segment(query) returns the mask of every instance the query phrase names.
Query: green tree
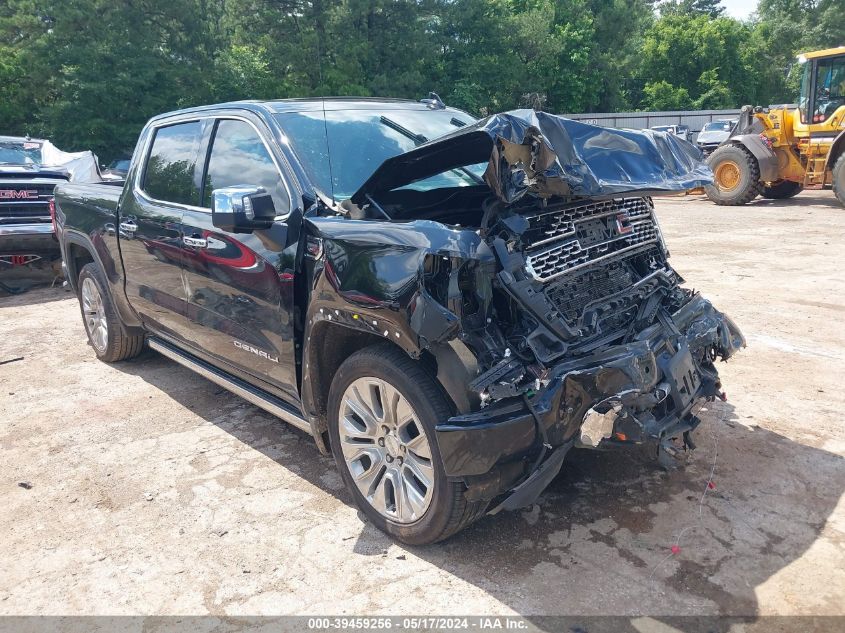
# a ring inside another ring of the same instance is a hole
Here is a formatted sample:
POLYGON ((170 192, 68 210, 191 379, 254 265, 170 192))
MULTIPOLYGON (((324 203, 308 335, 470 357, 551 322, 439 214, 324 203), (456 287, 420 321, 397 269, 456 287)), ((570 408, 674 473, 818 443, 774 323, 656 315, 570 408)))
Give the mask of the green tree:
POLYGON ((23 135, 32 131, 32 124, 30 118, 30 114, 33 109, 33 95, 30 89, 30 82, 21 80, 26 76, 26 67, 17 51, 7 46, 0 46, 0 119, 3 123, 4 129, 0 130, 0 134, 14 134, 23 135))
POLYGON ((593 17, 593 43, 589 68, 591 73, 590 82, 595 91, 590 109, 598 111, 618 111, 632 108, 641 97, 643 84, 636 75, 641 61, 640 55, 644 34, 654 22, 654 11, 653 0, 590 0, 589 11, 593 17))
POLYGON ((716 18, 724 15, 724 9, 721 5, 721 0, 667 0, 659 5, 659 10, 662 15, 705 15, 711 18, 716 18))
POLYGON ((0 23, 0 32, 10 38, 33 79, 38 78, 39 89, 31 103, 34 111, 31 120, 37 130, 67 150, 92 149, 104 160, 131 150, 143 123, 154 114, 205 101, 209 93, 202 69, 208 67, 208 60, 204 54, 201 24, 195 18, 199 5, 193 0, 170 0, 166 3, 155 0, 46 0, 39 2, 14 2, 17 13, 0 23))
MULTIPOLYGON (((639 70, 640 76, 651 88, 646 94, 644 104, 653 104, 657 98, 664 99, 670 94, 665 84, 686 90, 694 106, 735 107, 747 102, 757 94, 757 68, 742 52, 751 34, 751 28, 733 19, 725 17, 712 18, 705 14, 689 14, 671 13, 658 19, 646 33, 642 49, 642 62, 639 70)), ((681 100, 677 92, 675 101, 681 100)))
POLYGON ((666 110, 684 110, 692 107, 692 101, 686 88, 682 87, 677 87, 664 80, 647 83, 643 89, 644 97, 642 105, 645 109, 661 111, 666 110))

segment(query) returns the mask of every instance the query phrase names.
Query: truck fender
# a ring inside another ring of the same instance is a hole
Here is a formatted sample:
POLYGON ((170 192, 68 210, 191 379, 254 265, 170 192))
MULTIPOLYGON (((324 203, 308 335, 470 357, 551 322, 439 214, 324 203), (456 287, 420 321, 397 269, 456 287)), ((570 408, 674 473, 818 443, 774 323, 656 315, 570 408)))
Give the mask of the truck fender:
POLYGON ((829 170, 833 168, 836 161, 845 151, 845 129, 836 136, 828 154, 826 165, 826 169, 829 170))
POLYGON ((774 151, 769 148, 757 134, 744 134, 730 138, 729 143, 741 145, 751 152, 753 156, 757 159, 760 171, 760 180, 766 182, 770 182, 779 180, 778 160, 774 151))
POLYGON ((104 273, 108 282, 110 295, 119 315, 121 323, 128 334, 135 335, 142 333, 140 320, 127 301, 122 284, 122 277, 118 274, 114 261, 110 259, 104 260, 101 251, 95 245, 88 235, 65 227, 62 235, 61 248, 68 274, 68 284, 77 292, 76 278, 80 271, 75 269, 75 264, 70 257, 69 245, 74 244, 82 248, 90 254, 94 262, 104 273))
POLYGON ((326 440, 327 416, 325 405, 333 376, 340 364, 354 352, 371 345, 386 342, 396 345, 413 358, 419 358, 420 350, 415 344, 411 330, 392 314, 346 303, 333 292, 322 274, 313 288, 312 295, 315 299, 310 304, 304 325, 302 361, 302 408, 321 453, 328 454, 329 448, 326 440))

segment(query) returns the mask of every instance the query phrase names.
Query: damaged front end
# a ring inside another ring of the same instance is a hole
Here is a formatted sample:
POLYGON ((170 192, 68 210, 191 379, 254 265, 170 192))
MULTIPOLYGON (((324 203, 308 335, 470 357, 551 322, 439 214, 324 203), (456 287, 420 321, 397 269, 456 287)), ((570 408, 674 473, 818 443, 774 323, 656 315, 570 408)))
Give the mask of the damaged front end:
POLYGON ((399 344, 414 357, 429 359, 459 413, 435 428, 446 475, 466 482, 468 499, 497 499, 494 511, 530 505, 560 470, 567 451, 573 447, 603 448, 653 442, 660 465, 671 469, 693 445, 690 434, 700 422, 693 411, 698 400, 724 397, 714 362, 727 359, 746 343, 735 324, 698 294, 682 287, 682 278, 672 269, 650 195, 705 184, 710 176, 694 148, 670 135, 601 129, 552 116, 522 111, 493 117, 387 161, 352 199, 350 218, 310 218, 310 230, 324 249, 313 285, 309 324, 332 318, 399 344), (402 186, 452 167, 487 162, 483 186, 421 193, 402 186))

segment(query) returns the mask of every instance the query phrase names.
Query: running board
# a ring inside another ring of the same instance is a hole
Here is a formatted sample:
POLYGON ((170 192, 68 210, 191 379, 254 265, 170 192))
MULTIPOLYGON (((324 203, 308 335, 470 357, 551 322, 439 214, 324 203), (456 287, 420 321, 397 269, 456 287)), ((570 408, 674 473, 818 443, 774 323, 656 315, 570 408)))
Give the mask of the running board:
POLYGON ((193 371, 214 383, 226 389, 310 435, 311 431, 311 426, 292 406, 281 400, 203 361, 160 339, 151 337, 147 341, 150 348, 193 371))

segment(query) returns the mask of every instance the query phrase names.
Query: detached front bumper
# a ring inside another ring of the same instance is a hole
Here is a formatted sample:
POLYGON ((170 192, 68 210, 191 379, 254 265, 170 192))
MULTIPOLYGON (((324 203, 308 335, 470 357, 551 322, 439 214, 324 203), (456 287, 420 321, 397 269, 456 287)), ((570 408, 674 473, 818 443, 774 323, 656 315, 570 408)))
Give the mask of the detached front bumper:
POLYGON ((447 476, 465 480, 471 494, 489 498, 508 493, 501 507, 508 509, 531 504, 559 471, 566 452, 573 446, 600 448, 651 441, 663 442, 691 430, 697 422, 690 412, 698 398, 721 396, 721 385, 712 361, 719 357, 727 359, 746 342, 735 324, 698 294, 672 316, 666 316, 640 333, 633 341, 590 356, 563 362, 550 370, 545 386, 530 398, 501 401, 476 413, 454 417, 436 427, 436 435, 447 476))

